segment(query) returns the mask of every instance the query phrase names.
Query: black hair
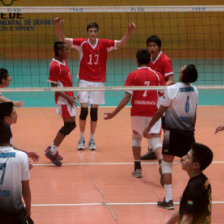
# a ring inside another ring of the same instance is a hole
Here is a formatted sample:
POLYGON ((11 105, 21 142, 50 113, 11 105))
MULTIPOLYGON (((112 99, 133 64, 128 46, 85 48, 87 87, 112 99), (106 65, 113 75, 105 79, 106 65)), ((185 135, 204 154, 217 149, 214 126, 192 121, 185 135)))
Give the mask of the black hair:
POLYGON ((195 66, 196 65, 190 64, 183 70, 183 74, 181 82, 182 81, 184 83, 192 83, 196 81, 197 81, 198 76, 198 72, 195 66))
POLYGON ((0 146, 4 145, 5 144, 10 143, 10 140, 12 137, 11 129, 9 125, 3 121, 0 121, 0 146))
POLYGON ((202 171, 209 166, 213 159, 213 153, 211 149, 205 145, 198 143, 194 143, 191 148, 192 150, 192 154, 193 162, 198 162, 200 166, 200 170, 202 171))
POLYGON ((138 49, 136 53, 136 57, 139 64, 140 65, 148 65, 150 61, 150 54, 148 50, 149 49, 138 49))
POLYGON ((88 33, 88 30, 91 28, 96 28, 98 32, 99 30, 99 26, 96 22, 92 22, 88 24, 86 29, 88 33))
POLYGON ((0 84, 2 84, 2 79, 5 79, 6 80, 9 75, 7 70, 3 68, 0 68, 0 84))
POLYGON ((2 102, 4 103, 0 103, 0 120, 3 121, 5 120, 3 119, 7 116, 8 116, 10 117, 13 111, 14 104, 11 102, 2 102))
POLYGON ((149 37, 148 37, 146 41, 147 47, 149 43, 152 42, 153 42, 157 44, 160 49, 161 47, 161 43, 162 45, 161 40, 157 35, 153 35, 149 37))
POLYGON ((58 51, 63 49, 66 45, 65 42, 61 41, 56 41, 54 44, 54 49, 55 57, 58 57, 59 56, 58 51))

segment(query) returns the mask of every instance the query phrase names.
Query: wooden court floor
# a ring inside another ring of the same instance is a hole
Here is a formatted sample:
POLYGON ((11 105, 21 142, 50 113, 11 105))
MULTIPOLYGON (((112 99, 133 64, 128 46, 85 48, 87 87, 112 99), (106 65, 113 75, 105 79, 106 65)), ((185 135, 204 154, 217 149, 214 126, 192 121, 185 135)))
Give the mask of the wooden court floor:
MULTIPOLYGON (((133 168, 133 158, 131 150, 131 136, 129 108, 124 109, 114 119, 107 121, 103 120, 103 113, 112 109, 110 108, 99 108, 99 120, 96 135, 97 150, 93 152, 87 149, 81 153, 76 150, 79 134, 78 126, 64 141, 59 149, 60 153, 64 158, 62 167, 54 167, 44 155, 44 150, 51 142, 62 125, 61 117, 55 113, 55 108, 22 108, 17 110, 19 115, 17 124, 13 125, 13 141, 15 146, 31 151, 37 151, 41 157, 39 162, 35 164, 31 172, 32 210, 32 217, 37 224, 111 224, 117 223, 122 224, 156 224, 165 223, 173 211, 167 211, 156 206, 156 202, 164 197, 164 192, 159 183, 158 165, 156 161, 143 163, 143 179, 136 179, 130 175, 133 168)), ((213 134, 217 125, 224 124, 223 116, 224 112, 224 106, 202 106, 198 108, 196 131, 196 141, 207 145, 212 148, 214 155, 213 164, 204 172, 209 178, 212 185, 212 196, 213 200, 212 213, 212 223, 219 224, 223 223, 224 199, 224 177, 223 173, 224 165, 224 132, 213 134)), ((173 167, 173 197, 175 205, 177 211, 180 197, 188 180, 187 174, 182 169, 177 158, 173 167)), ((143 139, 142 152, 146 152, 146 141, 143 139)), ((89 123, 86 132, 86 142, 88 142, 89 134, 89 123)))

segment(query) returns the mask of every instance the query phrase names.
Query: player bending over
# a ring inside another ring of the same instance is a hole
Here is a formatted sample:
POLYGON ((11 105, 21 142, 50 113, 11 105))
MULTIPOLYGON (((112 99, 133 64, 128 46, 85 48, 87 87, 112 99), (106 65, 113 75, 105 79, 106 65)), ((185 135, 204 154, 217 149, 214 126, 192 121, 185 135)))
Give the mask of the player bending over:
MULTIPOLYGON (((105 113, 105 120, 113 118, 131 99, 131 115, 132 137, 132 147, 134 159, 134 171, 131 173, 137 178, 141 178, 142 176, 141 160, 140 156, 141 150, 141 144, 143 132, 148 125, 157 110, 158 94, 157 90, 145 90, 140 91, 126 91, 125 95, 119 104, 113 112, 109 113, 105 113)), ((130 73, 126 79, 125 86, 159 86, 163 81, 161 76, 156 72, 147 66, 150 60, 150 54, 147 49, 139 49, 136 54, 138 69, 130 73)), ((152 147, 156 154, 160 165, 162 160, 162 156, 161 152, 162 146, 160 137, 161 129, 161 120, 159 119, 154 125, 148 134, 147 139, 152 142, 152 147)))
MULTIPOLYGON (((50 159, 56 166, 61 166, 61 160, 63 159, 58 152, 58 148, 66 135, 69 135, 76 126, 75 120, 76 110, 76 104, 74 94, 75 93, 66 91, 64 92, 55 92, 55 102, 58 106, 57 111, 61 116, 63 120, 64 124, 62 128, 58 132, 55 138, 50 146, 48 146, 45 152, 46 157, 50 159)), ((56 41, 54 45, 54 50, 55 56, 52 60, 50 65, 49 74, 49 81, 52 87, 72 87, 73 85, 72 76, 68 65, 66 61, 70 53, 69 49, 64 42, 60 41, 56 41)))
MULTIPOLYGON (((108 55, 108 51, 109 52, 116 49, 120 46, 126 44, 131 34, 135 28, 135 24, 131 22, 128 26, 128 30, 124 35, 121 40, 98 39, 99 28, 98 24, 94 22, 87 25, 87 30, 88 38, 66 38, 63 33, 62 28, 63 20, 60 18, 55 18, 55 22, 59 40, 63 40, 71 47, 79 51, 80 59, 80 63, 78 75, 79 81, 79 87, 103 87, 106 80, 106 64, 108 55)), ((94 136, 97 124, 98 116, 98 105, 105 103, 105 97, 103 91, 80 91, 78 94, 78 98, 81 105, 81 111, 79 119, 80 129, 80 139, 78 145, 78 150, 85 150, 85 134, 86 120, 88 113, 88 104, 92 105, 91 106, 90 111, 90 116, 91 120, 90 125, 90 129, 89 150, 96 150, 95 140, 94 136)))

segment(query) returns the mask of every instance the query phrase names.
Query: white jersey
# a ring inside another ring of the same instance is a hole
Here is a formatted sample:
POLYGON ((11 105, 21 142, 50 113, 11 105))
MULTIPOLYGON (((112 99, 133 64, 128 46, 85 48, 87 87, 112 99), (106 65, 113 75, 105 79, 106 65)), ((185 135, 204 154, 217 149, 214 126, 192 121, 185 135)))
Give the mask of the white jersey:
POLYGON ((6 146, 4 147, 0 147, 0 211, 10 212, 14 212, 19 210, 23 208, 22 197, 22 181, 26 181, 30 179, 29 164, 27 155, 23 152, 14 149, 10 146, 6 146))
POLYGON ((185 84, 181 82, 179 82, 175 84, 167 87, 165 91, 164 95, 161 100, 161 105, 168 107, 168 108, 165 113, 165 120, 164 129, 173 129, 187 131, 194 131, 195 126, 196 112, 197 105, 198 101, 198 90, 193 85, 189 84, 185 84))

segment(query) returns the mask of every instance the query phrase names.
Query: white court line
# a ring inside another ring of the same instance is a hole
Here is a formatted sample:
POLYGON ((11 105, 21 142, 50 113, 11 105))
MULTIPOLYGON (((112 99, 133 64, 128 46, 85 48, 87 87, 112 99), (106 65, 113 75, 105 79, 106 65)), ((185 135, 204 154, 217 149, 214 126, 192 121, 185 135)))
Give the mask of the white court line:
MULTIPOLYGON (((63 166, 78 166, 82 165, 86 166, 91 165, 133 165, 133 162, 113 162, 115 163, 109 162, 101 162, 97 163, 63 163, 63 166)), ((46 163, 42 164, 33 164, 33 166, 55 166, 54 164, 46 163)), ((151 165, 158 164, 158 162, 143 162, 140 164, 151 165)), ((214 161, 211 163, 216 164, 224 164, 224 161, 214 161)), ((175 162, 172 164, 180 164, 180 162, 175 162)))
MULTIPOLYGON (((101 202, 97 203, 86 203, 68 204, 32 204, 32 207, 67 207, 90 206, 106 206, 119 205, 123 206, 121 205, 157 205, 157 202, 133 202, 127 203, 129 202, 120 203, 112 202, 114 203, 106 202, 101 202)), ((224 201, 212 201, 212 204, 224 204, 224 201)), ((178 205, 180 203, 178 202, 174 202, 174 204, 178 205)))

